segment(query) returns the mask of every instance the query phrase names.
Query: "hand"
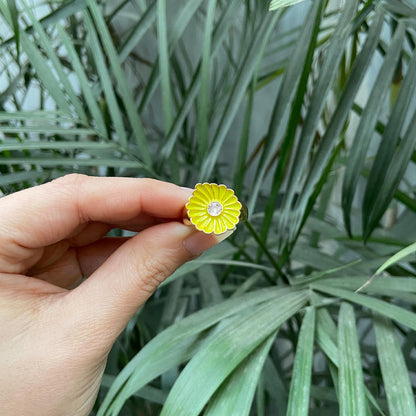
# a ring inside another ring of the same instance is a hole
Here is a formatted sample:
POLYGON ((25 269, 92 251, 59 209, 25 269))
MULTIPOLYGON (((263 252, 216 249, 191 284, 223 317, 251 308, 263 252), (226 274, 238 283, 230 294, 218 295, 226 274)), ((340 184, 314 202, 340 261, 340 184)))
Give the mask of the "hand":
POLYGON ((180 222, 183 207, 190 195, 189 191, 171 184, 149 179, 111 178, 98 178, 79 175, 69 175, 46 184, 28 189, 0 199, 0 412, 1 416, 75 416, 88 415, 94 404, 109 351, 112 345, 131 317, 153 292, 160 283, 178 267, 218 242, 214 236, 198 232, 180 222), (114 227, 140 232, 132 238, 111 238, 105 236, 114 227))

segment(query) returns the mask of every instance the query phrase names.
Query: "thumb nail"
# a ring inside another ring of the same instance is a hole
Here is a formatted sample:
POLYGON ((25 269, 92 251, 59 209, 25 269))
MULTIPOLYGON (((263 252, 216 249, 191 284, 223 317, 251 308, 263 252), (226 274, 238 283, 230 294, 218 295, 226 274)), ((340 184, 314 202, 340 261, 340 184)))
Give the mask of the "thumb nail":
POLYGON ((207 234, 200 231, 196 231, 184 240, 183 244, 185 247, 192 255, 197 257, 203 253, 203 252, 219 243, 229 237, 234 231, 234 229, 217 235, 213 234, 207 234))

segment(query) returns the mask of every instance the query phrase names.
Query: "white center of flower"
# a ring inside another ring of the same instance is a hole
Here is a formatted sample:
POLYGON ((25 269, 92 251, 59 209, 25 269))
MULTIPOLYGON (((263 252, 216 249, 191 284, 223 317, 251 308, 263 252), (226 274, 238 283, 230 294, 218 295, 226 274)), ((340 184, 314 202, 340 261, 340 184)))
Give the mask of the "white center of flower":
POLYGON ((223 209, 223 208, 222 204, 217 201, 212 201, 214 202, 210 202, 207 208, 207 211, 209 215, 214 216, 218 216, 222 213, 223 209))

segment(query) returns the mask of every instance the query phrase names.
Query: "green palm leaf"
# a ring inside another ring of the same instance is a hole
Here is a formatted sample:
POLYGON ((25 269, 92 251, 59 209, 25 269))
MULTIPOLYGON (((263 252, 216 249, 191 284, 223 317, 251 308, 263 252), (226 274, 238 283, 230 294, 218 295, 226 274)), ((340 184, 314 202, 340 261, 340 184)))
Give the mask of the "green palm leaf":
POLYGON ((262 369, 272 344, 277 336, 275 331, 247 357, 218 389, 209 403, 203 416, 221 416, 225 415, 236 416, 248 416, 252 406, 252 402, 262 369))
POLYGON ((288 176, 288 182, 282 203, 283 209, 279 221, 279 229, 288 229, 288 236, 289 241, 293 241, 296 237, 302 218, 297 211, 291 212, 295 194, 303 180, 302 176, 306 175, 306 169, 310 152, 315 136, 317 127, 332 83, 336 76, 338 66, 341 60, 344 48, 348 38, 350 25, 358 4, 358 1, 349 1, 340 16, 336 28, 329 45, 315 86, 313 90, 308 109, 302 128, 299 140, 299 145, 293 157, 293 161, 288 176))
POLYGON ((339 316, 338 339, 339 363, 339 387, 338 392, 340 400, 340 415, 346 416, 353 415, 360 416, 360 415, 366 416, 364 385, 357 331, 354 312, 352 306, 346 303, 342 303, 339 316))
POLYGON ((277 12, 276 14, 266 16, 257 29, 254 36, 242 61, 231 92, 228 98, 225 111, 220 121, 215 133, 215 138, 211 150, 207 155, 202 165, 200 174, 201 180, 208 180, 212 173, 216 161, 223 145, 227 133, 230 127, 234 117, 244 96, 245 91, 263 54, 265 46, 270 35, 279 16, 277 12))
POLYGON ((221 320, 238 313, 248 308, 274 299, 275 304, 280 297, 290 295, 291 291, 287 289, 279 289, 271 290, 267 289, 255 293, 251 293, 225 301, 218 305, 201 311, 170 327, 156 337, 132 360, 115 381, 100 409, 98 416, 104 415, 117 414, 127 399, 142 386, 170 368, 187 360, 199 349, 206 336, 202 335, 204 330, 211 327, 221 320))
POLYGON ((254 187, 248 207, 249 212, 253 212, 258 195, 268 167, 279 144, 281 156, 275 170, 272 190, 266 206, 266 212, 261 233, 262 241, 266 240, 266 232, 270 229, 270 225, 275 208, 277 198, 283 178, 284 171, 292 149, 298 120, 297 116, 300 111, 304 93, 306 88, 308 76, 311 67, 321 20, 324 3, 319 1, 314 3, 310 11, 308 19, 299 38, 300 47, 295 52, 289 63, 283 79, 281 87, 277 96, 266 138, 263 152, 257 169, 254 187), (281 143, 280 142, 283 131, 288 110, 288 103, 293 102, 292 112, 289 122, 288 133, 281 143))
POLYGON ((293 370, 288 403, 287 416, 297 416, 308 415, 309 409, 311 378, 313 359, 313 350, 315 326, 315 309, 310 307, 307 311, 303 320, 299 335, 293 370))
MULTIPOLYGON (((97 28, 97 32, 103 44, 104 49, 107 53, 113 73, 120 91, 120 95, 122 100, 133 131, 134 136, 138 146, 140 157, 147 166, 151 167, 151 158, 141 121, 136 110, 136 106, 132 95, 124 72, 121 66, 121 62, 99 9, 95 0, 88 0, 88 5, 91 11, 97 28)), ((98 41, 91 23, 89 23, 90 33, 94 40, 93 44, 97 45, 98 41)), ((107 96, 111 97, 112 102, 114 102, 113 94, 110 93, 110 87, 107 90, 107 96)), ((122 127, 119 127, 119 133, 123 136, 122 127)), ((101 72, 103 76, 107 72, 102 68, 101 72)), ((110 108, 116 108, 115 102, 110 108)), ((97 55, 101 62, 103 57, 97 55)), ((85 15, 87 23, 90 19, 85 15)), ((124 144, 124 146, 127 140, 123 138, 124 144)), ((95 46, 91 45, 93 51, 95 46)), ((107 75, 105 78, 107 84, 107 75)))
POLYGON ((287 7, 303 1, 305 0, 272 0, 270 4, 270 10, 275 10, 283 7, 287 7))
POLYGON ((161 416, 181 414, 185 416, 198 415, 216 390, 225 379, 236 367, 246 357, 283 323, 299 310, 306 303, 307 295, 303 292, 285 295, 279 302, 272 300, 242 314, 231 320, 212 337, 204 347, 199 350, 182 372, 169 394, 162 411, 161 416), (253 328, 258 328, 254 333, 253 328))
POLYGON ((336 143, 336 139, 340 137, 342 129, 346 121, 362 81, 370 65, 379 40, 384 21, 384 11, 382 7, 378 7, 365 43, 355 61, 350 73, 335 111, 321 140, 320 145, 313 159, 312 164, 309 170, 309 174, 298 199, 296 202, 295 209, 300 211, 303 217, 309 198, 311 197, 319 178, 321 178, 336 143))
POLYGON ((377 315, 374 319, 374 324, 377 347, 377 351, 387 397, 388 407, 391 415, 416 415, 416 411, 415 400, 410 381, 408 372, 393 325, 389 319, 377 315))
POLYGON ((343 184, 342 202, 345 226, 349 234, 351 234, 351 225, 350 216, 352 204, 360 174, 364 166, 366 155, 383 100, 389 86, 400 55, 402 45, 404 36, 404 28, 401 24, 396 30, 394 37, 392 40, 369 97, 365 108, 360 120, 360 124, 357 129, 353 144, 350 151, 343 184))
POLYGON ((378 313, 395 320, 400 323, 416 331, 416 314, 403 308, 378 299, 368 296, 351 292, 347 290, 342 289, 332 286, 319 283, 313 283, 311 286, 322 292, 327 293, 366 307, 378 313))

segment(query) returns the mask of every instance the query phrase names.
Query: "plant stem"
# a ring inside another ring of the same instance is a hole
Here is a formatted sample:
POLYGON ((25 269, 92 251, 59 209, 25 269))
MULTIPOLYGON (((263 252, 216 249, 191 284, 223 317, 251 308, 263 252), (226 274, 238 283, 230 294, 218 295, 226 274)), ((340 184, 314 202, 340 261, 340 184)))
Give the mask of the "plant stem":
POLYGON ((262 249, 276 270, 278 274, 287 285, 290 285, 290 282, 288 278, 283 271, 266 246, 263 242, 258 234, 250 222, 248 220, 244 222, 244 223, 256 241, 262 249))

